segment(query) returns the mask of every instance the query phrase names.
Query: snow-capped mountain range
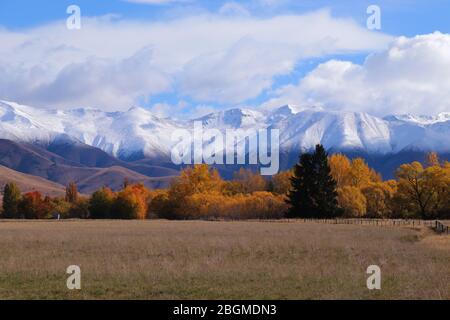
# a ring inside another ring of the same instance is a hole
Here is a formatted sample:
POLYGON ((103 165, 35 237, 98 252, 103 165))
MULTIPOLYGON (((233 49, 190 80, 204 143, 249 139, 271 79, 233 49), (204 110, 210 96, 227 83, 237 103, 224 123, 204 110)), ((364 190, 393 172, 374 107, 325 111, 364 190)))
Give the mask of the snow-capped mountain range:
POLYGON ((390 154, 406 151, 425 151, 450 152, 450 112, 442 113, 434 117, 409 115, 396 115, 380 118, 365 113, 325 111, 319 108, 311 108, 301 109, 293 105, 284 106, 275 110, 262 112, 249 109, 232 109, 209 114, 201 118, 183 121, 157 117, 145 108, 134 107, 124 112, 105 112, 95 109, 83 108, 65 111, 35 108, 11 102, 0 101, 0 138, 14 141, 41 144, 47 144, 60 140, 71 139, 100 149, 114 156, 125 160, 139 155, 150 158, 169 157, 174 143, 171 138, 172 132, 177 129, 193 130, 193 121, 202 121, 204 128, 226 129, 271 128, 280 129, 280 150, 288 152, 296 152, 310 149, 319 143, 334 151, 346 151, 353 150, 365 152, 369 154, 390 154))

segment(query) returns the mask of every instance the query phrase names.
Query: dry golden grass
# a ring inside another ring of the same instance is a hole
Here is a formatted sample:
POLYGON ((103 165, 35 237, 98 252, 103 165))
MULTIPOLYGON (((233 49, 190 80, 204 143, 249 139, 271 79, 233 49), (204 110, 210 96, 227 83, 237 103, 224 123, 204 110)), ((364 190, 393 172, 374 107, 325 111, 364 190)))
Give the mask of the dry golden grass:
POLYGON ((38 221, 34 222, 0 222, 0 299, 276 299, 450 299, 450 237, 436 235, 425 227, 386 227, 289 222, 199 222, 137 221, 38 221), (369 291, 366 286, 366 268, 374 263, 382 268, 382 291, 369 291), (82 268, 82 290, 76 292, 66 289, 66 267, 75 264, 82 268))

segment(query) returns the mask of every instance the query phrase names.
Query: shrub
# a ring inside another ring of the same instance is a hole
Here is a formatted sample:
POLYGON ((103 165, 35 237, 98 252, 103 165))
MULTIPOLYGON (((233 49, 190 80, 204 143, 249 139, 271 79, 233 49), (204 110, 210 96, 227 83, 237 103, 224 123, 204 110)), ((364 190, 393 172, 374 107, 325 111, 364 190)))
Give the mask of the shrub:
POLYGON ((252 194, 241 194, 233 196, 226 196, 219 194, 203 194, 199 193, 189 196, 184 209, 180 218, 187 219, 277 219, 283 218, 288 208, 288 206, 282 196, 277 196, 267 192, 256 192, 252 194))

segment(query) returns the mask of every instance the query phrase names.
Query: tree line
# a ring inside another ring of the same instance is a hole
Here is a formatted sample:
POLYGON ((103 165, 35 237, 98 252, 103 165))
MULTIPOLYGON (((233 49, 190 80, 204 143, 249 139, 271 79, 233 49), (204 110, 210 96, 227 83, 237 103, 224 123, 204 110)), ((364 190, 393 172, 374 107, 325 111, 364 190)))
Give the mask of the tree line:
POLYGON ((250 170, 244 169, 238 170, 231 181, 226 181, 221 178, 218 171, 206 165, 196 165, 182 170, 179 177, 175 178, 167 189, 150 190, 142 184, 130 183, 125 179, 122 190, 115 192, 105 186, 89 196, 79 194, 75 183, 71 183, 67 186, 64 198, 44 196, 36 191, 23 194, 15 183, 8 183, 4 186, 2 211, 0 217, 14 219, 48 219, 52 218, 111 219, 146 219, 151 218, 174 219, 267 219, 298 218, 364 217, 369 218, 416 218, 429 219, 450 217, 450 163, 440 161, 436 153, 430 153, 425 164, 417 162, 402 165, 397 171, 395 180, 383 181, 381 175, 369 167, 363 159, 357 158, 352 160, 341 154, 328 155, 322 145, 318 145, 313 153, 304 153, 292 170, 279 173, 269 180, 250 170))
POLYGON ((291 180, 291 188, 288 192, 288 201, 290 205, 288 216, 293 217, 324 218, 343 216, 357 218, 418 218, 425 219, 450 218, 450 161, 441 162, 437 154, 432 152, 427 155, 425 163, 415 162, 401 165, 397 170, 395 180, 383 181, 381 175, 369 167, 361 157, 352 160, 341 154, 327 155, 323 147, 318 144, 314 153, 301 155, 299 163, 293 169, 291 180))

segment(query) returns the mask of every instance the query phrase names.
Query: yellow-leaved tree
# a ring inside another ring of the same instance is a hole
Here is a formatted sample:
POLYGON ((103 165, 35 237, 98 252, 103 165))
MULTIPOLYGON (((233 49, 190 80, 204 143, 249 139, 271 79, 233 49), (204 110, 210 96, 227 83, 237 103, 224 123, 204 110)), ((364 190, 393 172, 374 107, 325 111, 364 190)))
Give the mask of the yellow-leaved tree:
POLYGON ((248 169, 241 168, 236 174, 235 172, 233 181, 239 192, 237 193, 244 193, 248 194, 259 191, 265 191, 267 188, 267 182, 261 175, 254 172, 248 169))
POLYGON ((364 159, 360 158, 356 158, 351 161, 350 180, 350 185, 354 187, 360 188, 364 188, 372 182, 381 182, 382 180, 379 174, 368 166, 364 159))
POLYGON ((384 182, 372 182, 361 190, 366 199, 367 215, 368 217, 377 218, 387 218, 391 216, 392 212, 393 199, 397 188, 397 184, 395 180, 392 180, 384 182))
POLYGON ((349 186, 351 183, 351 178, 350 174, 352 168, 350 160, 343 154, 334 154, 329 157, 329 163, 331 171, 331 175, 336 182, 339 189, 345 186, 349 186))
POLYGON ((450 179, 448 171, 445 166, 443 167, 437 165, 424 168, 420 162, 415 162, 408 164, 404 164, 397 170, 398 186, 398 191, 395 199, 405 208, 417 212, 423 219, 435 217, 442 210, 447 210, 446 205, 449 193, 450 183, 450 179))
POLYGON ((204 164, 186 168, 181 172, 180 176, 173 181, 169 189, 167 196, 167 200, 168 202, 165 209, 170 211, 174 218, 188 218, 188 211, 187 209, 189 197, 195 194, 221 194, 224 187, 224 183, 217 170, 208 168, 210 166, 204 164))
POLYGON ((351 186, 345 186, 337 189, 338 195, 338 204, 340 208, 344 210, 344 215, 348 217, 356 217, 354 218, 363 217, 366 213, 366 206, 367 202, 365 197, 359 188, 351 186))
POLYGON ((289 191, 291 187, 291 180, 292 174, 293 174, 291 170, 287 171, 284 171, 277 174, 272 177, 272 182, 271 180, 272 188, 272 192, 279 195, 286 195, 289 191))

